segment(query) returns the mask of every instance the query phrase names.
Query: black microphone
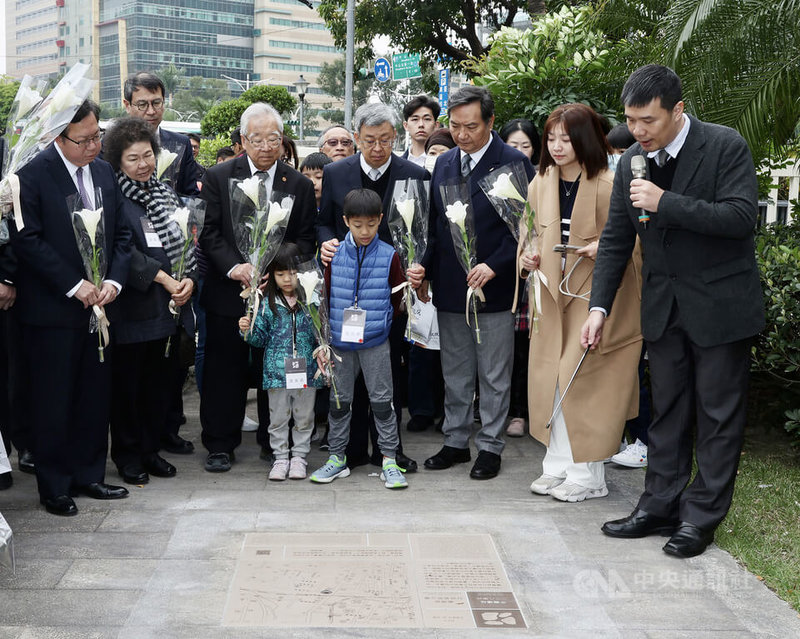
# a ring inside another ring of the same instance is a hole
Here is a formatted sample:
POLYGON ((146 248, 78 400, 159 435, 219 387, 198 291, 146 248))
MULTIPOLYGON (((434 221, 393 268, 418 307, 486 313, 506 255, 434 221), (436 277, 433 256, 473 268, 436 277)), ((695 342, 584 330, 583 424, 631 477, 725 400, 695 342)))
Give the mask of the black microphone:
MULTIPOLYGON (((634 179, 646 179, 646 158, 642 155, 636 155, 631 158, 631 170, 634 179)), ((650 217, 649 212, 640 209, 638 220, 646 230, 650 217)))

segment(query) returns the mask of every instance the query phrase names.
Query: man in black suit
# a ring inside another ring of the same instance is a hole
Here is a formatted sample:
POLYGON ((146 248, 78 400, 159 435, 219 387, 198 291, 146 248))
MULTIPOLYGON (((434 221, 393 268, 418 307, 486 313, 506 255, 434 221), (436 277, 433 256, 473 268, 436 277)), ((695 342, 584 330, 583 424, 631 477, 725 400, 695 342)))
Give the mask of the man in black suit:
POLYGON ((504 443, 502 436, 509 407, 514 335, 514 317, 511 312, 516 278, 516 240, 479 187, 479 180, 496 169, 512 162, 521 162, 530 181, 533 177, 533 167, 525 155, 504 143, 492 129, 494 121, 494 103, 487 89, 466 85, 451 95, 448 109, 451 135, 458 146, 438 156, 431 182, 431 203, 430 244, 423 263, 435 288, 433 300, 438 312, 442 365, 445 381, 445 420, 443 424, 444 444, 440 451, 425 461, 426 469, 440 470, 471 460, 469 444, 473 423, 473 401, 476 375, 479 381, 481 426, 475 438, 478 455, 470 472, 471 479, 491 480, 499 474, 504 443), (452 240, 440 185, 459 180, 465 181, 470 193, 475 231, 477 265, 465 274, 452 240), (483 288, 486 302, 478 316, 482 342, 477 341, 474 321, 467 325, 464 310, 468 288, 483 288))
POLYGON ((123 220, 122 197, 111 165, 96 158, 100 150, 99 107, 87 99, 55 142, 19 172, 23 228, 11 230, 12 247, 18 260, 16 311, 22 327, 22 354, 27 363, 28 407, 40 500, 51 514, 72 515, 78 512, 70 494, 81 494, 97 499, 115 499, 128 496, 125 488, 104 484, 110 405, 110 380, 112 348, 106 348, 105 363, 99 360, 97 335, 88 331, 93 305, 101 307, 113 302, 126 280, 129 265, 131 232, 123 220), (71 196, 80 198, 83 208, 103 208, 107 276, 99 289, 88 280, 73 231, 68 200, 71 196), (97 201, 95 188, 101 190, 102 202, 97 201))
MULTIPOLYGON (((380 224, 378 235, 383 242, 393 245, 388 218, 395 182, 407 179, 429 180, 429 175, 426 170, 393 154, 392 149, 395 141, 397 117, 394 111, 385 104, 373 103, 360 106, 354 116, 356 142, 360 150, 357 154, 326 165, 323 171, 323 183, 319 214, 317 218, 317 239, 320 244, 320 253, 323 264, 328 265, 348 230, 343 218, 343 203, 347 194, 354 189, 365 188, 375 191, 382 199, 384 216, 380 224)), ((369 402, 362 374, 356 382, 350 440, 347 453, 350 467, 367 462, 367 433, 372 430, 373 442, 377 442, 377 433, 369 423, 368 412, 369 402)), ((405 317, 393 320, 389 339, 391 350, 395 410, 398 418, 398 435, 400 430, 402 387, 402 355, 407 346, 404 342, 405 317)), ((397 464, 407 472, 414 472, 418 464, 402 452, 402 441, 396 453, 397 464)), ((421 282, 424 271, 411 269, 410 275, 421 282)), ((372 456, 372 462, 379 466, 382 457, 379 453, 372 456)))
POLYGON ((750 152, 742 137, 731 129, 701 121, 684 113, 680 79, 670 68, 652 64, 634 71, 621 92, 628 126, 637 141, 621 158, 616 173, 608 220, 601 237, 593 279, 589 317, 583 327, 582 344, 595 348, 602 338, 602 328, 638 234, 643 249, 642 330, 649 356, 653 399, 653 419, 648 432, 648 463, 644 492, 631 516, 604 524, 602 531, 612 537, 634 538, 656 533, 672 534, 663 551, 678 557, 698 556, 712 542, 715 530, 730 507, 743 436, 752 337, 764 327, 763 301, 754 249, 754 233, 757 217, 757 180, 750 152), (647 177, 634 179, 631 169, 632 157, 646 154, 647 177), (688 486, 692 468, 694 426, 697 474, 688 486), (646 224, 640 216, 649 212, 650 219, 646 224))
POLYGON ((129 116, 143 119, 150 123, 156 131, 162 148, 178 154, 177 160, 178 170, 173 187, 181 196, 199 196, 197 182, 201 176, 200 167, 197 165, 189 138, 184 135, 170 131, 161 127, 166 105, 164 84, 157 76, 143 71, 131 75, 125 80, 123 91, 124 96, 123 104, 129 116))
POLYGON ((313 182, 285 163, 279 161, 283 123, 279 114, 269 104, 253 103, 241 115, 241 137, 246 154, 210 168, 203 178, 202 198, 207 202, 205 225, 199 242, 209 262, 201 300, 206 310, 207 332, 200 414, 203 443, 209 453, 205 465, 208 472, 224 472, 230 470, 234 450, 241 442, 241 426, 245 413, 249 376, 248 371, 249 347, 239 335, 238 320, 244 313, 245 307, 240 294, 243 286, 250 286, 254 267, 245 260, 236 247, 231 212, 229 185, 231 179, 243 180, 257 174, 264 176, 268 196, 274 190, 295 195, 284 241, 297 244, 302 254, 311 258, 315 253, 314 230, 316 203, 313 182))

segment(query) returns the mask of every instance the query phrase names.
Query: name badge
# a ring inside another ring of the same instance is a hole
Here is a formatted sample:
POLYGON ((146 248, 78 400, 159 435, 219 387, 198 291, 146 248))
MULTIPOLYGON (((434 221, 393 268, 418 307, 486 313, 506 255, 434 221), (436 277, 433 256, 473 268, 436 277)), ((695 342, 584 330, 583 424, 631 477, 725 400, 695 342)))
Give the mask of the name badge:
POLYGON ((162 244, 158 235, 154 228, 152 221, 148 218, 142 217, 140 220, 145 238, 147 247, 150 248, 163 248, 162 244))
POLYGON ((285 357, 286 389, 300 389, 307 388, 307 364, 305 358, 295 358, 285 357))
POLYGON ((343 322, 341 340, 342 342, 359 343, 363 343, 364 339, 364 335, 366 318, 366 311, 352 307, 344 310, 343 315, 343 322))

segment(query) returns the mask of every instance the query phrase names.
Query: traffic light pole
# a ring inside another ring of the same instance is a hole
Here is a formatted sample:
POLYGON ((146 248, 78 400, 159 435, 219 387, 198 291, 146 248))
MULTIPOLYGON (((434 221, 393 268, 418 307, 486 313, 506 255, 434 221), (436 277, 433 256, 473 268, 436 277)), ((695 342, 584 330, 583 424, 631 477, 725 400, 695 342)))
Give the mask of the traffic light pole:
POLYGON ((345 90, 344 119, 344 125, 348 131, 352 130, 353 92, 354 42, 354 6, 355 0, 347 0, 346 15, 346 67, 345 90))

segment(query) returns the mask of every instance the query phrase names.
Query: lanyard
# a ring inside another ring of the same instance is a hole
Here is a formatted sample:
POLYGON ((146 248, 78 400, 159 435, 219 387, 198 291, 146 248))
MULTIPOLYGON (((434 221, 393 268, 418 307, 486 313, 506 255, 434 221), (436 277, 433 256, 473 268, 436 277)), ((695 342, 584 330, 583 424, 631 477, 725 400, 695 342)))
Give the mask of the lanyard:
POLYGON ((292 357, 297 359, 297 350, 296 345, 297 335, 296 316, 297 306, 290 307, 282 291, 280 293, 280 298, 286 308, 290 314, 292 322, 292 357))
POLYGON ((360 280, 361 268, 364 260, 366 256, 367 247, 363 247, 363 253, 359 259, 359 246, 356 244, 357 265, 358 263, 357 274, 354 301, 354 308, 358 309, 358 299, 360 284, 360 280))

